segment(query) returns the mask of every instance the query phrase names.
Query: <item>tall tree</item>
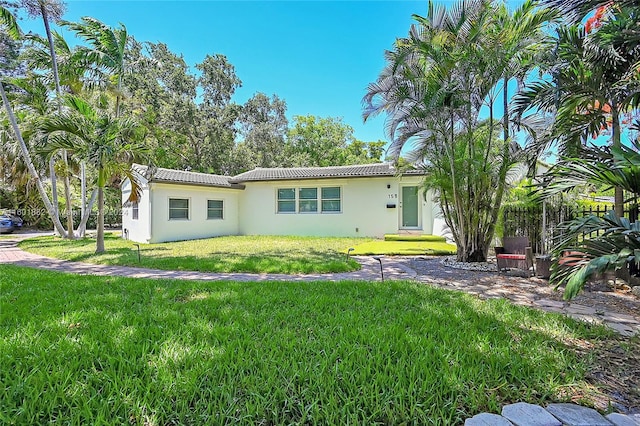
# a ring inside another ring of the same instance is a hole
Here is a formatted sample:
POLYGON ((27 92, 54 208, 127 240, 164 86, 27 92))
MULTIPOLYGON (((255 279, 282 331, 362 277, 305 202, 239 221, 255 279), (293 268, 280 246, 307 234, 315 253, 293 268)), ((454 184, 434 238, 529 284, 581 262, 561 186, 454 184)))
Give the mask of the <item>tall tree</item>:
MULTIPOLYGON (((640 105, 640 61, 640 43, 631 41, 623 36, 625 29, 640 27, 640 8, 622 8, 613 8, 607 17, 602 17, 604 22, 600 28, 593 28, 590 34, 583 25, 564 26, 558 29, 557 44, 550 70, 553 79, 530 84, 517 100, 519 114, 530 108, 555 115, 552 137, 560 143, 560 154, 570 157, 579 157, 584 144, 610 131, 610 146, 617 147, 621 146, 622 123, 624 114, 640 105)), ((624 200, 622 188, 615 188, 615 208, 617 216, 622 216, 624 200)))
POLYGON ((201 73, 198 84, 203 93, 201 102, 198 106, 198 112, 201 120, 196 130, 198 135, 194 147, 195 163, 197 170, 225 174, 229 174, 232 168, 231 159, 237 131, 235 125, 242 107, 230 101, 237 88, 241 87, 242 83, 236 74, 235 68, 224 55, 216 54, 206 56, 202 62, 195 66, 201 73))
POLYGON ((64 2, 56 0, 21 0, 21 4, 27 11, 30 17, 41 17, 45 28, 45 32, 48 42, 49 52, 51 59, 51 63, 56 94, 59 99, 61 95, 60 79, 59 77, 55 46, 53 38, 53 34, 50 27, 50 21, 59 21, 62 17, 65 11, 65 6, 64 2))
POLYGON ((257 93, 242 106, 239 121, 240 132, 248 149, 253 152, 255 159, 255 166, 268 168, 280 166, 286 162, 285 155, 285 140, 288 124, 286 116, 286 102, 275 95, 270 98, 262 93, 257 93))
POLYGON ((354 138, 352 127, 344 123, 341 118, 327 117, 318 117, 311 115, 305 116, 293 116, 294 125, 288 130, 286 154, 288 165, 297 166, 330 166, 369 163, 379 162, 380 143, 376 142, 369 144, 358 141, 354 138))
MULTIPOLYGON (((125 59, 128 34, 125 26, 121 24, 118 28, 112 28, 98 20, 90 17, 83 17, 79 23, 63 22, 62 25, 70 29, 89 45, 77 47, 73 56, 75 62, 81 65, 90 78, 84 81, 84 85, 90 88, 101 87, 115 94, 114 113, 116 118, 120 117, 122 101, 124 97, 123 84, 124 76, 128 70, 125 59)), ((86 223, 85 212, 90 211, 93 197, 87 206, 85 184, 84 179, 86 178, 85 163, 81 162, 82 192, 82 201, 83 223, 86 223)))
POLYGON ((120 105, 124 96, 123 89, 123 81, 124 75, 127 71, 127 65, 125 61, 125 55, 128 38, 128 34, 125 26, 121 24, 118 28, 112 28, 98 20, 90 17, 82 17, 81 22, 75 23, 66 21, 61 23, 86 42, 89 46, 79 46, 78 55, 84 58, 84 65, 90 76, 89 85, 96 85, 110 90, 115 96, 114 112, 117 118, 120 114, 120 105))
POLYGON ((62 115, 47 117, 42 122, 39 129, 47 135, 45 150, 49 152, 59 149, 64 149, 84 160, 96 170, 96 185, 98 189, 98 215, 96 253, 104 252, 104 188, 113 177, 120 176, 129 178, 134 185, 130 201, 134 203, 139 195, 138 182, 131 170, 131 164, 146 154, 146 149, 140 142, 144 137, 141 127, 133 120, 127 118, 115 117, 115 113, 97 109, 83 99, 73 96, 67 96, 66 101, 67 110, 62 115))
MULTIPOLYGON (((56 52, 53 36, 50 26, 50 20, 59 21, 64 13, 65 7, 63 2, 55 0, 21 0, 21 3, 31 17, 39 17, 42 19, 47 39, 52 73, 56 96, 56 103, 59 114, 61 111, 60 99, 62 94, 60 82, 56 52)), ((74 239, 71 192, 71 185, 70 181, 68 160, 66 152, 62 151, 62 155, 65 166, 64 181, 64 186, 66 210, 65 216, 67 220, 67 238, 74 239)), ((55 158, 52 156, 49 163, 53 194, 53 203, 56 208, 58 204, 57 197, 57 179, 54 166, 55 158)))
POLYGON ((190 73, 184 58, 171 52, 165 44, 140 43, 132 39, 127 49, 126 56, 131 72, 125 74, 123 84, 131 95, 125 100, 123 111, 127 114, 136 116, 149 131, 147 142, 153 153, 153 163, 160 167, 184 169, 191 165, 189 154, 195 142, 194 128, 198 129, 199 117, 196 101, 197 91, 197 78, 190 73))
MULTIPOLYGON (((12 130, 19 147, 22 158, 26 167, 30 174, 48 213, 51 218, 55 228, 60 235, 66 236, 66 231, 59 219, 57 212, 49 198, 39 174, 35 167, 29 150, 25 142, 11 103, 9 101, 5 87, 5 79, 0 79, 0 95, 12 130)), ((21 32, 18 27, 14 16, 6 8, 2 7, 0 15, 3 24, 7 25, 9 29, 9 34, 15 37, 19 36, 21 32)))
POLYGON ((429 171, 425 184, 436 191, 447 223, 458 246, 458 261, 483 261, 487 256, 509 171, 522 158, 522 151, 512 137, 508 122, 508 94, 503 94, 503 124, 496 119, 499 85, 506 92, 511 78, 524 79, 531 68, 524 59, 532 57, 536 53, 540 27, 545 21, 545 17, 530 18, 532 5, 528 2, 511 16, 491 1, 461 1, 448 10, 430 1, 427 16, 415 16, 417 23, 411 26, 408 37, 397 40, 394 49, 386 53, 387 65, 376 82, 369 85, 365 99, 365 119, 378 114, 387 113, 387 128, 392 141, 389 152, 396 159, 407 145, 413 144, 412 160, 429 171), (501 126, 503 135, 498 137, 501 126))

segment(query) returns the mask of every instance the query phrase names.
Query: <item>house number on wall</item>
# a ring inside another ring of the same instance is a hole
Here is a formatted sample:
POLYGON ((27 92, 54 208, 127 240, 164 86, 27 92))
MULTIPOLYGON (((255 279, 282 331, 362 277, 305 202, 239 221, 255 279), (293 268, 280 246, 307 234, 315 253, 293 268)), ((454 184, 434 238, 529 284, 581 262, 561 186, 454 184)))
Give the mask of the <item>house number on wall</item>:
POLYGON ((397 199, 398 197, 398 195, 396 194, 388 194, 389 199, 397 199))

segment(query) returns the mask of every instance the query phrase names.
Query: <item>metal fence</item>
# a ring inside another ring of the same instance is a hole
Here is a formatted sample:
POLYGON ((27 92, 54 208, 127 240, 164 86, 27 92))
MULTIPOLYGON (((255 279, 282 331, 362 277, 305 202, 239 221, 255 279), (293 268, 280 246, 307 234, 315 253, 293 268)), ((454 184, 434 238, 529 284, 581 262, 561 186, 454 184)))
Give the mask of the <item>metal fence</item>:
MULTIPOLYGON (((560 204, 549 204, 544 206, 524 207, 514 207, 510 206, 504 207, 502 215, 504 236, 527 236, 535 253, 548 253, 553 245, 562 235, 559 225, 563 222, 587 215, 595 215, 601 217, 608 211, 613 209, 614 205, 598 205, 587 208, 578 208, 560 204)), ((627 204, 624 210, 624 216, 633 221, 638 220, 638 204, 627 204)), ((595 233, 582 235, 585 238, 596 237, 595 233)))

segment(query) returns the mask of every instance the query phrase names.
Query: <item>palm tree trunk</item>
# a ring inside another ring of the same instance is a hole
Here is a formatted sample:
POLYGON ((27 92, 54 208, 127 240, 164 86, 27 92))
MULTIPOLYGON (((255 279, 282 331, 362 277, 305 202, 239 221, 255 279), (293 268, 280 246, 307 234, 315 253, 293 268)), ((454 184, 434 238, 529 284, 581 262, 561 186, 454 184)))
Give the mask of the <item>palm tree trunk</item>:
POLYGON ((40 2, 40 9, 49 45, 50 54, 52 61, 52 68, 54 80, 57 96, 58 97, 57 102, 59 103, 60 99, 59 99, 61 92, 57 62, 57 59, 54 46, 54 42, 52 36, 51 30, 50 30, 48 14, 45 6, 45 2, 40 2))
POLYGON ((0 81, 0 97, 1 97, 10 122, 20 146, 24 161, 35 183, 42 200, 51 218, 58 233, 63 237, 67 236, 66 232, 60 221, 52 204, 47 195, 39 175, 34 166, 18 125, 17 121, 7 97, 2 83, 0 81))
POLYGON ((49 160, 49 174, 51 182, 52 188, 52 202, 54 209, 56 217, 59 217, 58 199, 57 186, 57 181, 54 167, 55 165, 55 160, 53 155, 49 160))
POLYGON ((86 218, 85 209, 87 208, 86 179, 86 167, 84 161, 80 162, 81 172, 81 222, 78 228, 78 237, 84 237, 84 227, 82 226, 83 222, 86 226, 85 216, 86 218))
POLYGON ((86 226, 91 213, 92 208, 95 202, 98 191, 96 188, 92 192, 88 205, 83 205, 82 218, 79 225, 77 229, 77 237, 84 237, 86 230, 86 226))
MULTIPOLYGON (((64 178, 64 186, 66 202, 66 214, 68 234, 68 239, 74 239, 74 234, 73 230, 74 228, 73 219, 73 215, 71 199, 69 172, 67 171, 64 178)), ((66 151, 62 154, 66 157, 66 151)), ((65 157, 65 163, 68 164, 68 163, 65 157)))
MULTIPOLYGON (((48 41, 50 54, 52 63, 52 68, 56 93, 56 100, 58 112, 59 114, 61 111, 61 89, 54 43, 49 23, 49 19, 45 1, 40 1, 40 10, 48 41)), ((73 213, 72 211, 71 194, 69 174, 68 159, 66 151, 62 153, 65 165, 64 189, 66 202, 66 211, 67 227, 68 231, 67 235, 69 239, 74 239, 73 213)), ((53 172, 51 177, 53 182, 55 179, 55 172, 53 172)), ((55 199, 57 210, 57 198, 56 201, 55 199)))
MULTIPOLYGON (((611 102, 612 126, 612 147, 616 148, 621 146, 620 124, 620 120, 619 113, 617 107, 617 103, 614 101, 611 102)), ((624 196, 623 189, 616 186, 614 196, 614 206, 615 214, 619 217, 624 217, 624 196)))
POLYGON ((97 226, 96 249, 96 254, 105 252, 104 237, 104 190, 103 186, 98 186, 98 211, 97 226))

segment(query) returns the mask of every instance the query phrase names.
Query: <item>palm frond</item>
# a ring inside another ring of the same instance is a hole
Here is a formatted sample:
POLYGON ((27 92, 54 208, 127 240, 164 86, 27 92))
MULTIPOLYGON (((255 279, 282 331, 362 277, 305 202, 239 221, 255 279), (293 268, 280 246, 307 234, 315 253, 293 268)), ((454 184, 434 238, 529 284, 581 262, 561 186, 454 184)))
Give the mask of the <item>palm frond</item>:
POLYGON ((6 27, 7 32, 12 38, 16 40, 20 38, 22 33, 17 23, 17 21, 13 14, 7 9, 1 6, 0 7, 0 23, 6 27))

